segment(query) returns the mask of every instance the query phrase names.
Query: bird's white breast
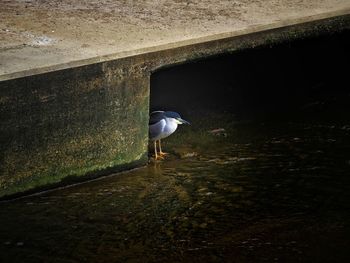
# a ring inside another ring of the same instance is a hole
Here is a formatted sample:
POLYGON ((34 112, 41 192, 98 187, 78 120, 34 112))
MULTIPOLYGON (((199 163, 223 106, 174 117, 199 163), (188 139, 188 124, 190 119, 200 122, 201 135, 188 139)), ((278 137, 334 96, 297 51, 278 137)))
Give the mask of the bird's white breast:
POLYGON ((164 138, 170 135, 174 132, 175 132, 178 126, 178 124, 175 119, 171 118, 167 118, 165 119, 166 123, 166 124, 163 131, 163 135, 162 138, 164 138))
POLYGON ((167 118, 167 117, 149 126, 149 135, 152 140, 159 140, 167 137, 176 131, 176 130, 178 126, 178 122, 176 119, 172 118, 167 118))

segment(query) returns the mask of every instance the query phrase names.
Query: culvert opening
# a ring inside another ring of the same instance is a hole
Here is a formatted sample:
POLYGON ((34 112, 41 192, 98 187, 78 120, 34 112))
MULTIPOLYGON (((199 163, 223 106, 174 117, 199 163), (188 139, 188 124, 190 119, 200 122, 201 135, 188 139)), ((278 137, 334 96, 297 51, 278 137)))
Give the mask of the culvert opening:
MULTIPOLYGON (((268 118, 288 113, 292 114, 310 112, 321 113, 322 109, 334 106, 342 107, 348 105, 349 93, 348 63, 349 59, 349 30, 345 32, 289 42, 240 51, 233 54, 228 54, 160 70, 151 75, 151 110, 164 109, 174 109, 184 113, 190 117, 200 115, 207 111, 214 112, 228 111, 236 115, 240 119, 249 119, 253 120, 262 117, 268 118)), ((340 115, 343 111, 347 116, 348 112, 340 110, 340 115)))
MULTIPOLYGON (((158 182, 162 179, 170 181, 170 187, 162 182, 162 201, 167 194, 172 194, 170 209, 182 210, 168 225, 172 228, 171 240, 189 238, 180 244, 181 248, 198 248, 204 261, 216 252, 222 256, 219 261, 229 261, 242 255, 241 251, 256 246, 263 248, 255 250, 252 261, 258 261, 262 258, 273 261, 277 258, 286 261, 298 261, 301 255, 307 261, 337 257, 336 261, 343 262, 348 255, 349 233, 342 228, 336 229, 335 225, 343 226, 350 218, 348 211, 350 178, 350 92, 348 88, 349 35, 349 31, 339 34, 328 35, 265 47, 247 50, 161 70, 151 76, 151 110, 170 110, 179 112, 183 118, 191 122, 191 126, 179 127, 174 134, 163 140, 163 150, 171 153, 164 162, 150 166, 158 182), (281 249, 280 244, 292 244, 288 249, 281 249), (234 250, 232 244, 239 244, 238 248, 234 250), (319 248, 310 252, 309 247, 319 248), (252 236, 259 242, 254 243, 252 236)), ((194 254, 187 254, 190 262, 194 254)))
MULTIPOLYGON (((223 134, 223 136, 230 135, 225 132, 242 123, 270 123, 277 127, 282 123, 305 121, 315 123, 325 122, 329 123, 346 123, 349 118, 350 108, 350 96, 347 64, 350 58, 349 53, 350 42, 349 31, 340 32, 321 36, 239 51, 232 54, 226 54, 159 70, 151 75, 151 91, 150 110, 170 110, 178 112, 184 118, 192 123, 191 128, 181 127, 181 132, 189 136, 195 136, 203 132, 223 134)), ((169 144, 179 139, 179 130, 168 139, 169 144)))

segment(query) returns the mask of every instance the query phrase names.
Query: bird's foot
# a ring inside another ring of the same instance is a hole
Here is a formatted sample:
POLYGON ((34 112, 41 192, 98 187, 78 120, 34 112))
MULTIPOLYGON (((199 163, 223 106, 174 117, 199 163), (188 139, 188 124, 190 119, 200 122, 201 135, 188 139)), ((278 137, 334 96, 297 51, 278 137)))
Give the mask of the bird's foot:
POLYGON ((160 151, 162 152, 159 152, 160 156, 164 158, 163 156, 168 155, 168 153, 164 152, 160 151))
POLYGON ((165 159, 164 158, 164 156, 160 155, 158 155, 154 157, 155 162, 156 161, 165 159))

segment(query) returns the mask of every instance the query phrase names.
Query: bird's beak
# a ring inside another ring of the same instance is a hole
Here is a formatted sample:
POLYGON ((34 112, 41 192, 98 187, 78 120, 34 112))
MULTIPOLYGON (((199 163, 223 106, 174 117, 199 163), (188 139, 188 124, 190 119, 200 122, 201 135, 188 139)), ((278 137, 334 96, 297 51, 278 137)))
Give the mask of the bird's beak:
POLYGON ((190 125, 191 124, 187 121, 183 119, 179 118, 176 120, 178 120, 180 124, 186 124, 190 125))

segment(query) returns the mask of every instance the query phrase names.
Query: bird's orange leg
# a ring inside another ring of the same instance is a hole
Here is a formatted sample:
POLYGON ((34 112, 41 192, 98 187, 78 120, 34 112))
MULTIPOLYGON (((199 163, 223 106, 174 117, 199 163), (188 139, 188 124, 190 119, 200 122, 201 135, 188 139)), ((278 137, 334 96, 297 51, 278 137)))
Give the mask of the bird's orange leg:
POLYGON ((159 152, 161 156, 169 154, 164 152, 163 153, 161 146, 161 140, 159 140, 159 146, 160 152, 159 152))
POLYGON ((154 145, 155 156, 155 160, 162 159, 164 159, 163 155, 165 154, 161 152, 161 148, 159 153, 158 155, 157 148, 157 140, 155 140, 154 145))
POLYGON ((156 141, 155 139, 154 144, 155 158, 156 161, 158 159, 157 150, 157 146, 156 141))

